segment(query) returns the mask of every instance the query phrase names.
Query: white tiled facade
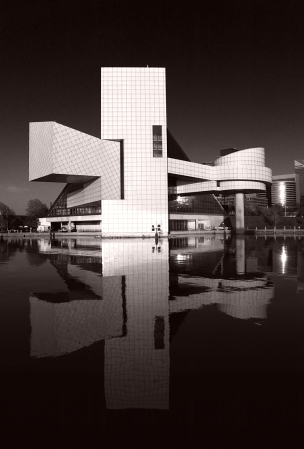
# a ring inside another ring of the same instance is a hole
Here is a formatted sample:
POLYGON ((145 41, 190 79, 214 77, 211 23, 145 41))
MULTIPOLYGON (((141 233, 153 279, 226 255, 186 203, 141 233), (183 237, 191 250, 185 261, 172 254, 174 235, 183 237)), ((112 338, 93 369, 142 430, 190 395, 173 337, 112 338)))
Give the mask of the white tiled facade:
POLYGON ((166 81, 164 68, 101 68, 101 139, 124 139, 124 199, 119 201, 102 201, 102 231, 104 236, 119 233, 127 234, 147 233, 151 232, 153 226, 160 225, 164 234, 168 234, 168 199, 167 176, 167 148, 166 139, 167 135, 166 104, 166 81), (152 125, 160 125, 162 129, 162 157, 153 157, 153 142, 152 125))
POLYGON ((211 191, 220 193, 224 191, 266 191, 265 183, 272 183, 272 170, 264 166, 265 160, 265 152, 264 148, 253 148, 251 149, 241 150, 219 158, 215 160, 212 166, 168 158, 168 173, 183 176, 200 179, 204 181, 195 183, 179 185, 177 188, 177 193, 205 192, 211 191))
MULTIPOLYGON (((174 195, 187 195, 205 193, 219 194, 224 192, 235 193, 249 193, 266 190, 266 184, 271 184, 272 178, 271 170, 265 166, 265 150, 261 148, 253 148, 239 151, 235 150, 216 159, 213 164, 202 164, 190 162, 174 153, 174 157, 168 157, 167 138, 166 93, 166 73, 164 68, 142 68, 110 67, 101 69, 101 140, 54 122, 30 123, 30 162, 29 166, 30 180, 38 181, 65 182, 74 186, 71 190, 67 190, 65 208, 70 209, 49 219, 54 223, 71 221, 71 215, 77 216, 77 207, 95 207, 89 213, 96 214, 96 205, 99 204, 99 220, 95 220, 92 229, 102 229, 103 236, 129 236, 154 235, 154 229, 159 227, 164 237, 169 234, 169 221, 172 217, 168 207, 168 176, 176 179, 174 195)), ((225 214, 223 209, 215 221, 221 222, 225 214)), ((91 220, 89 214, 81 220, 91 220)), ((80 219, 73 219, 74 224, 80 219)))
POLYGON ((104 141, 54 122, 36 122, 30 124, 30 143, 29 176, 30 181, 36 180, 56 182, 79 182, 80 192, 74 192, 70 202, 71 206, 78 204, 83 204, 83 197, 86 196, 86 201, 93 201, 105 198, 114 199, 120 198, 120 143, 104 141), (83 184, 83 180, 88 182, 83 184), (76 199, 80 196, 79 201, 76 199))

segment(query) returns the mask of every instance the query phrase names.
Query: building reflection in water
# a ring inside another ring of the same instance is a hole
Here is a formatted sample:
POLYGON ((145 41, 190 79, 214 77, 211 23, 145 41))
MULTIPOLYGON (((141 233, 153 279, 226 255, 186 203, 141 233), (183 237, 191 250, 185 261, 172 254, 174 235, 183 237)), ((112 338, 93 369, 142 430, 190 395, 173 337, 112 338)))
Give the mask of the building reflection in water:
POLYGON ((282 262, 282 274, 285 274, 285 268, 287 259, 287 255, 286 246, 282 246, 281 260, 282 262))
POLYGON ((223 313, 237 319, 262 320, 266 318, 268 304, 273 296, 273 287, 266 274, 258 270, 258 259, 251 253, 246 252, 246 243, 244 239, 181 238, 156 242, 149 239, 123 241, 113 240, 66 239, 50 242, 39 240, 40 252, 47 256, 67 285, 69 291, 56 293, 38 292, 30 296, 31 342, 31 356, 39 358, 62 356, 101 340, 105 341, 104 385, 107 409, 139 408, 146 409, 169 409, 169 378, 170 364, 169 341, 169 319, 171 315, 184 311, 189 311, 213 304, 223 313))
POLYGON ((300 266, 301 264, 301 247, 298 246, 296 239, 290 238, 287 244, 285 239, 281 238, 282 239, 276 239, 272 241, 273 249, 272 253, 273 265, 272 270, 274 275, 283 275, 294 276, 295 280, 299 274, 301 270, 300 266))
POLYGON ((191 251, 183 266, 179 261, 178 249, 170 251, 170 273, 177 271, 175 280, 171 279, 170 285, 173 292, 170 303, 170 313, 177 313, 183 310, 191 310, 215 303, 220 311, 235 318, 244 319, 266 319, 267 306, 273 295, 273 286, 269 281, 268 276, 254 268, 246 267, 245 258, 245 240, 241 237, 230 241, 222 242, 222 247, 214 247, 215 251, 203 252, 191 251), (193 276, 188 276, 190 265, 193 276), (176 266, 180 266, 178 270, 174 270, 176 266), (177 288, 177 294, 173 293, 177 288), (187 294, 183 295, 184 290, 187 294))
POLYGON ((105 339, 105 395, 108 409, 130 408, 161 409, 169 409, 169 325, 168 308, 169 284, 168 261, 168 242, 160 242, 156 245, 149 240, 133 240, 127 242, 107 240, 100 243, 99 253, 103 255, 98 260, 98 248, 94 248, 95 256, 94 263, 84 265, 87 258, 87 248, 83 248, 85 242, 78 242, 76 250, 72 242, 68 243, 70 248, 68 252, 62 251, 64 242, 50 243, 42 242, 40 251, 49 255, 59 274, 64 277, 71 289, 77 288, 85 299, 74 300, 73 295, 69 298, 61 293, 52 296, 45 293, 36 293, 30 297, 32 334, 31 341, 31 355, 37 357, 56 356, 74 351, 101 339, 105 339), (77 285, 71 286, 72 281, 77 285), (99 271, 92 271, 99 267, 99 271))
POLYGON ((105 342, 105 391, 107 407, 115 409, 128 408, 169 409, 169 313, 168 306, 169 284, 168 259, 168 241, 163 242, 157 247, 162 251, 151 252, 151 241, 131 241, 125 244, 120 241, 113 242, 109 240, 103 242, 102 248, 103 256, 103 276, 121 275, 125 277, 126 314, 127 318, 126 334, 124 338, 114 338, 105 342))

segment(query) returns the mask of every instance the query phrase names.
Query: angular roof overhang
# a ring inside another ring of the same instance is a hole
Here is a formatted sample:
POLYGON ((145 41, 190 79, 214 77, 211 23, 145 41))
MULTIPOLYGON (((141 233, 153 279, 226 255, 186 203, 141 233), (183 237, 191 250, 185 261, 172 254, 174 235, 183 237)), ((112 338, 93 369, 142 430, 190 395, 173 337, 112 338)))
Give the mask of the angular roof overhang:
POLYGON ((62 174, 57 174, 53 173, 48 175, 37 178, 32 180, 32 182, 51 182, 64 183, 83 184, 98 178, 95 176, 80 175, 62 174))

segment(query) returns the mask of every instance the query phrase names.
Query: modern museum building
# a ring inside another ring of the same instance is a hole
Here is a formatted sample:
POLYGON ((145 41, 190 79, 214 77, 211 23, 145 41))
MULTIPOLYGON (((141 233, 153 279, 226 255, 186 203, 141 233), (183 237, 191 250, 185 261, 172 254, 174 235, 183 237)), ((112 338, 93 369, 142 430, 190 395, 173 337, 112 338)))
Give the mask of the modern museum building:
POLYGON ((101 69, 101 139, 94 137, 52 121, 30 123, 29 150, 29 181, 67 183, 51 207, 47 219, 55 230, 63 226, 81 231, 100 231, 103 236, 153 236, 157 229, 164 237, 172 231, 188 231, 218 227, 227 215, 217 198, 219 194, 235 194, 236 231, 241 234, 244 230, 244 193, 265 192, 272 182, 272 171, 265 166, 265 151, 262 147, 240 150, 232 149, 220 150, 220 156, 211 162, 201 163, 192 162, 167 128, 166 95, 166 73, 164 68, 128 68, 115 67, 101 69))

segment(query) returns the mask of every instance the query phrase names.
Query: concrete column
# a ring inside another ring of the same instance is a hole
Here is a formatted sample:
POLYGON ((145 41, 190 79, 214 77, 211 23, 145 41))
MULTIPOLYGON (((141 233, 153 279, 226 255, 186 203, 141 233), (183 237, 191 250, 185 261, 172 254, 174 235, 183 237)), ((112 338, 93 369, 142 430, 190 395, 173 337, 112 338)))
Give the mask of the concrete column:
POLYGON ((235 207, 236 227, 236 234, 243 234, 244 232, 244 194, 242 193, 236 193, 235 196, 235 207))

